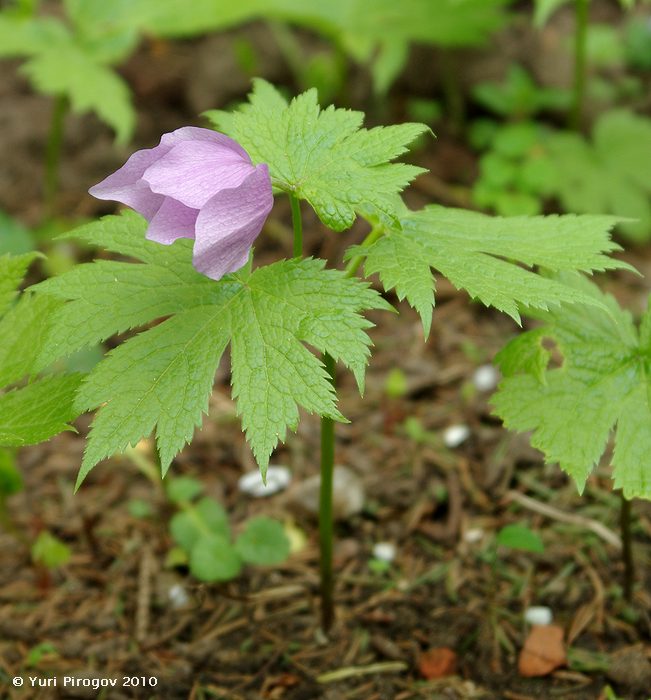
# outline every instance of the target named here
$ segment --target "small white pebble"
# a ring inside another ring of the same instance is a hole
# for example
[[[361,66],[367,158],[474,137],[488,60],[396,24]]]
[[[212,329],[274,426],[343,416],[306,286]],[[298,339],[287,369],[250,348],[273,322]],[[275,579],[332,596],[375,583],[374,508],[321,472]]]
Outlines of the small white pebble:
[[[499,374],[496,368],[490,364],[485,364],[476,369],[473,375],[472,381],[477,390],[483,392],[488,392],[493,390],[497,386],[499,379]]]
[[[173,609],[180,609],[185,607],[190,603],[190,599],[184,587],[180,584],[173,584],[168,591],[168,597],[170,604]]]
[[[459,424],[457,425],[453,425],[449,427],[444,431],[443,438],[446,447],[451,448],[455,448],[459,446],[469,438],[470,434],[470,429],[467,425]]]
[[[286,466],[269,466],[267,472],[265,485],[258,470],[249,472],[245,474],[239,479],[238,484],[240,491],[254,497],[262,497],[269,496],[287,488],[291,480],[291,472]]]
[[[464,537],[464,541],[470,544],[474,544],[481,541],[484,536],[484,531],[480,528],[471,528],[465,532]]]
[[[525,610],[524,617],[526,622],[533,625],[547,625],[551,624],[553,617],[552,610],[545,606],[531,606]]]
[[[395,545],[389,542],[379,542],[374,545],[372,552],[374,558],[386,562],[391,562],[395,559],[396,553],[396,549]]]

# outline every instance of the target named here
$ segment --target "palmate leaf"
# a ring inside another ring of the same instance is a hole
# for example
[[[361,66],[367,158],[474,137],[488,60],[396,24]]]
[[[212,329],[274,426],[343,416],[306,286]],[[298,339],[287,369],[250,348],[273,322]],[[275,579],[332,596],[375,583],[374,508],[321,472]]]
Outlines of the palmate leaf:
[[[544,309],[566,302],[598,303],[582,291],[557,280],[538,275],[530,267],[537,265],[552,270],[577,270],[585,272],[627,267],[625,263],[609,258],[607,254],[620,248],[609,238],[609,231],[617,220],[606,216],[493,217],[464,210],[430,206],[418,212],[404,211],[400,219],[401,229],[391,228],[375,243],[369,247],[354,246],[347,251],[347,257],[365,256],[364,270],[367,275],[378,273],[385,289],[395,289],[399,299],[405,298],[420,313],[426,337],[430,331],[435,285],[431,267],[444,275],[459,289],[463,289],[487,306],[492,306],[520,321],[520,307]]]
[[[256,79],[248,102],[235,112],[210,111],[205,114],[218,128],[239,142],[247,151],[255,163],[268,163],[274,186],[308,201],[324,224],[337,232],[352,226],[360,204],[371,205],[381,214],[391,218],[394,214],[394,198],[422,169],[411,165],[388,162],[406,153],[408,144],[429,129],[425,125],[410,123],[368,130],[361,128],[364,113],[331,107],[321,110],[318,104],[316,90],[312,89],[295,98],[288,104],[276,89],[264,80]]]
[[[64,430],[70,429],[69,422],[79,415],[73,409],[73,399],[82,375],[75,374],[44,378],[3,393],[1,388],[15,384],[27,377],[31,377],[37,373],[40,348],[48,332],[53,313],[60,304],[57,300],[45,297],[39,298],[29,293],[23,293],[16,303],[12,303],[29,264],[37,255],[32,253],[14,257],[6,255],[0,257],[0,446],[21,446],[43,441]]]
[[[217,364],[230,342],[233,392],[247,437],[264,474],[272,449],[297,425],[299,408],[338,420],[345,420],[336,407],[336,396],[322,363],[304,344],[335,357],[352,370],[361,389],[371,344],[366,331],[372,324],[359,314],[366,309],[392,308],[363,282],[346,278],[342,272],[324,269],[324,261],[311,259],[283,261],[250,272],[245,268],[216,282],[197,273],[191,265],[191,241],[181,240],[168,248],[143,239],[144,223],[140,216],[130,213],[84,226],[77,233],[88,242],[103,243],[112,251],[138,258],[143,264],[105,261],[83,265],[35,287],[38,293],[69,302],[54,314],[51,339],[40,361],[46,363],[50,355],[71,354],[80,348],[126,330],[169,315],[167,320],[124,342],[94,369],[79,391],[76,404],[79,410],[99,409],[93,424],[77,485],[98,461],[115,453],[155,431],[163,472],[190,438],[207,408]]]
[[[543,452],[547,462],[557,462],[575,481],[580,491],[606,448],[611,433],[615,430],[615,448],[612,458],[614,486],[622,489],[626,498],[641,497],[651,499],[651,383],[649,371],[651,367],[651,311],[647,311],[638,332],[629,313],[621,309],[612,297],[603,293],[593,284],[578,275],[564,278],[566,283],[570,283],[608,308],[608,315],[594,307],[574,305],[535,314],[543,325],[518,337],[504,348],[496,358],[505,377],[491,400],[496,413],[508,428],[519,431],[532,431],[531,444]],[[562,367],[547,367],[548,352],[542,347],[541,338],[553,340],[562,355]],[[517,360],[527,345],[529,357],[542,356],[543,372]]]

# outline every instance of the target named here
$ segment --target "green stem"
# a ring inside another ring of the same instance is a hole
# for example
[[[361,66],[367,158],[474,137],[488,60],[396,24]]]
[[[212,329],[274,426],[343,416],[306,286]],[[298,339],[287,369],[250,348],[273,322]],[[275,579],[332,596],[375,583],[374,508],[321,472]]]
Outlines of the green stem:
[[[333,532],[334,528],[333,509],[333,486],[335,445],[334,422],[331,418],[323,417],[321,421],[321,459],[320,468],[321,474],[320,489],[319,512],[321,594],[321,612],[322,628],[324,632],[329,632],[334,620],[334,588],[333,565]],[[323,357],[323,362],[334,388],[335,382],[336,363],[333,358],[327,352]]]
[[[622,492],[620,495],[621,500],[620,517],[620,529],[622,541],[622,555],[624,566],[623,589],[625,599],[628,603],[632,603],[633,597],[633,589],[635,577],[635,569],[632,550],[631,515],[631,501],[625,497]]]
[[[464,94],[459,79],[459,68],[456,55],[449,49],[443,49],[440,53],[440,60],[442,72],[442,86],[448,114],[448,122],[453,135],[458,136],[463,132],[465,119],[465,103]]]
[[[303,251],[303,236],[301,212],[299,199],[293,194],[289,194],[289,198],[291,207],[293,230],[294,232],[293,255],[296,259],[302,257]]]
[[[384,233],[384,227],[379,224],[374,226],[359,247],[368,247],[378,240]],[[359,254],[350,260],[345,269],[345,275],[349,278],[354,276],[363,263],[365,257],[363,254]]]
[[[582,116],[586,82],[587,64],[587,36],[589,15],[588,8],[589,0],[575,0],[575,23],[576,21],[574,48],[574,78],[572,107],[569,120],[569,126],[576,131],[580,128]]]
[[[59,179],[59,166],[65,117],[68,107],[67,97],[59,95],[55,98],[46,149],[44,195],[45,193],[46,220],[52,219],[55,212],[55,205]]]

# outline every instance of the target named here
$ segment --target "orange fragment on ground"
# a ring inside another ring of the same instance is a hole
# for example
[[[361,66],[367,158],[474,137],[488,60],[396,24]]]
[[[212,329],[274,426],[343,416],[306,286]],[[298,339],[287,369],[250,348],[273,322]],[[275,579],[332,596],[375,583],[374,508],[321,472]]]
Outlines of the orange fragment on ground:
[[[554,625],[547,625],[543,626],[533,626],[526,640],[518,661],[518,669],[520,674],[525,677],[544,676],[549,674],[556,669],[566,664],[567,658],[563,640],[564,632],[561,627]]]
[[[419,657],[419,668],[421,675],[427,679],[434,679],[454,675],[456,671],[457,663],[457,656],[454,651],[446,647],[430,648]]]

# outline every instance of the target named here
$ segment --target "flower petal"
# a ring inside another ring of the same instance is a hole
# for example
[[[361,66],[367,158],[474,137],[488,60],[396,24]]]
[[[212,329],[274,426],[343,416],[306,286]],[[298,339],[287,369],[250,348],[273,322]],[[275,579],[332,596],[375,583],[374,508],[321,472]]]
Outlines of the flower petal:
[[[122,167],[89,190],[90,194],[99,199],[118,201],[133,208],[150,221],[163,202],[163,197],[151,191],[149,184],[141,179],[147,169],[179,143],[187,141],[194,141],[212,144],[244,159],[249,162],[248,156],[241,146],[228,137],[209,129],[194,127],[183,127],[163,135],[158,146],[153,148],[140,150],[134,153]]]
[[[190,208],[170,198],[166,198],[152,219],[146,233],[146,239],[169,245],[179,238],[195,238],[195,224],[199,210]]]
[[[193,265],[201,273],[216,280],[240,268],[246,263],[251,246],[258,235],[273,205],[273,194],[267,165],[263,164],[257,166],[238,187],[222,190],[209,200],[199,213],[195,227],[196,237],[193,253]]]
[[[254,170],[251,161],[232,149],[217,143],[200,140],[196,141],[184,141],[174,146],[153,164],[147,168],[142,177],[150,186],[152,191],[175,199],[192,208],[200,208],[212,197],[222,189],[237,187]]]

